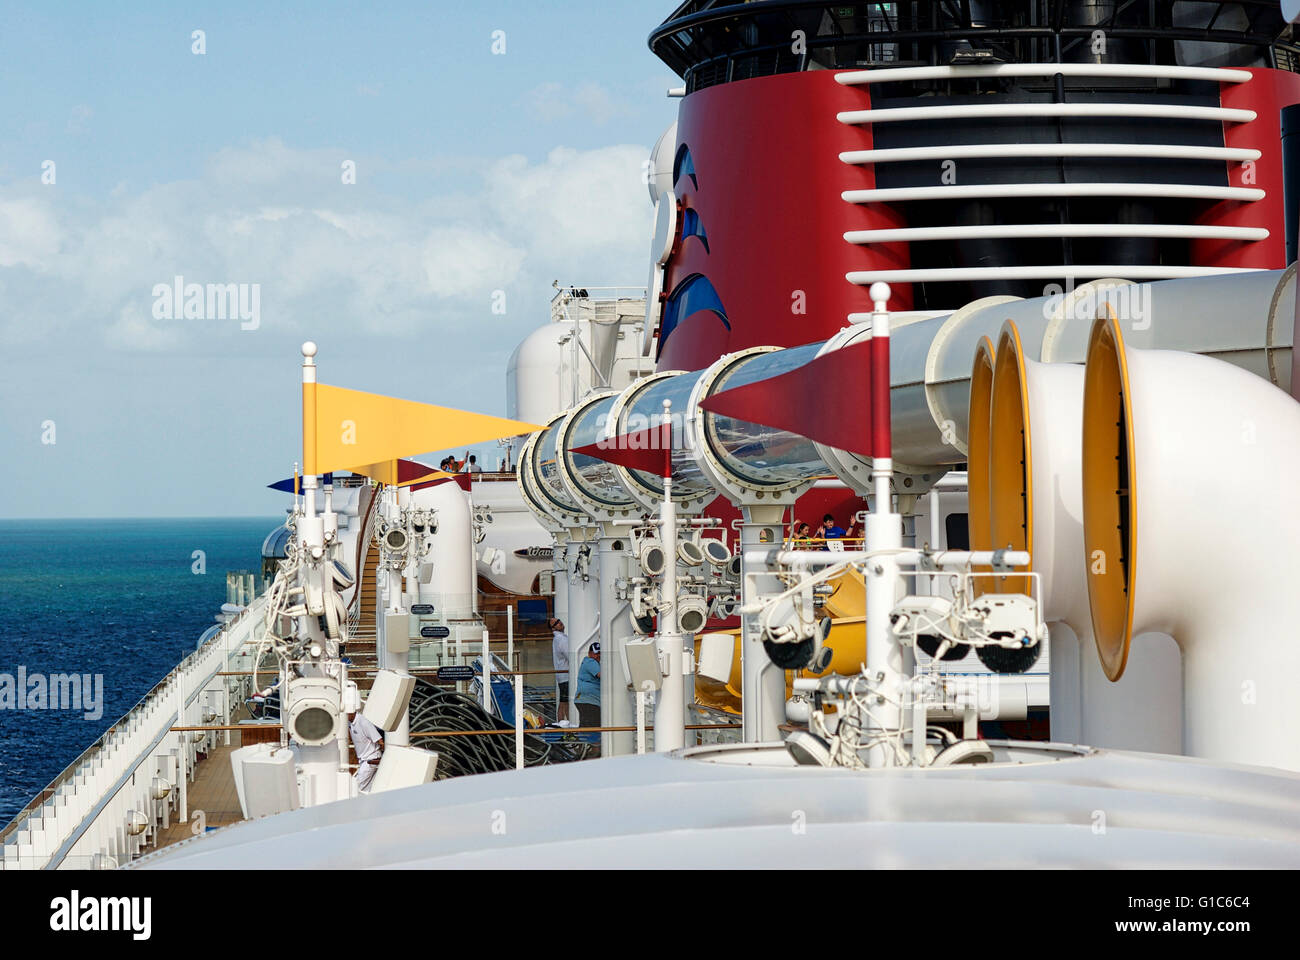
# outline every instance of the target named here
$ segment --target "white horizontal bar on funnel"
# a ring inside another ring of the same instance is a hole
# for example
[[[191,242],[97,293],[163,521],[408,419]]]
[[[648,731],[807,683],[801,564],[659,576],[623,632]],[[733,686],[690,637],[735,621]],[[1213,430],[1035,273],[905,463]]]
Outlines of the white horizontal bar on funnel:
[[[846,202],[855,203],[994,198],[1079,197],[1143,197],[1255,201],[1265,198],[1265,191],[1257,188],[1205,186],[1193,184],[1100,183],[1031,183],[1027,184],[984,184],[872,189],[844,191],[841,195]]]
[[[845,232],[843,236],[846,241],[857,244],[969,239],[1035,238],[1070,237],[1090,238],[1109,237],[1198,238],[1256,241],[1268,238],[1270,231],[1265,228],[1177,224],[1070,224],[1050,223],[1046,224],[999,224],[866,230]]]
[[[1054,76],[1202,80],[1217,82],[1242,83],[1252,79],[1252,73],[1243,69],[1217,68],[1146,64],[1037,63],[1033,64],[1013,64],[957,65],[889,68],[841,72],[836,74],[835,80],[844,85],[852,85],[940,79],[970,79]]]
[[[938,106],[886,108],[839,112],[836,119],[845,124],[873,124],[877,123],[1011,117],[1117,117],[1214,121],[1219,122],[1250,122],[1258,118],[1254,110],[1151,103],[1056,103],[1005,102],[992,104],[954,104]]]
[[[1142,144],[1108,143],[994,143],[990,144],[957,144],[921,147],[850,151],[839,153],[839,160],[852,164],[881,164],[930,160],[950,160],[996,158],[1038,158],[1093,157],[1172,159],[1241,162],[1259,160],[1263,154],[1259,149],[1212,147],[1179,144],[1146,143]]]
[[[1076,280],[1113,277],[1131,280],[1156,280],[1253,272],[1253,268],[1150,265],[1043,265],[1039,266],[1008,266],[961,268],[912,269],[873,271],[855,271],[846,274],[846,279],[855,284],[868,285],[877,281],[914,283],[919,282],[968,282],[972,281],[1054,279],[1073,276]]]

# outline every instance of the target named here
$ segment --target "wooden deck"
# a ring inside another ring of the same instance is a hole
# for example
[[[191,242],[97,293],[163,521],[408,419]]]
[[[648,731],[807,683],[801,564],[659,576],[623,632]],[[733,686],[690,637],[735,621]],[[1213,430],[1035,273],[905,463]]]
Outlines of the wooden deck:
[[[189,823],[179,823],[174,818],[169,827],[159,831],[154,849],[159,849],[195,836],[197,827],[201,822],[206,828],[211,829],[242,821],[243,817],[236,789],[229,755],[241,745],[241,734],[232,731],[231,746],[221,746],[212,751],[196,767],[195,781],[189,785],[187,796],[189,815]]]

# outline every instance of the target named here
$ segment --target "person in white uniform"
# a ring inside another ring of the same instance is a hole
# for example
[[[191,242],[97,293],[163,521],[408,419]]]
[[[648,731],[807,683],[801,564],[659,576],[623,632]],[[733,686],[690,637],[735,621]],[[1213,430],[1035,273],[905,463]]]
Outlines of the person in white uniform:
[[[382,731],[361,713],[354,712],[348,714],[349,730],[358,761],[358,767],[355,779],[360,792],[367,792],[381,759],[384,745]]]

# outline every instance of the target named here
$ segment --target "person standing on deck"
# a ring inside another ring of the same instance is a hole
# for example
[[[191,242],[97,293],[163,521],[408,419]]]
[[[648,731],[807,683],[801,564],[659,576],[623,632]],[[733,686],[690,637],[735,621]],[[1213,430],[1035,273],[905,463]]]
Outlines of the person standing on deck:
[[[548,625],[553,632],[553,666],[556,672],[558,687],[557,720],[568,720],[569,704],[569,641],[563,621],[557,618],[551,618]]]
[[[367,792],[379,765],[384,746],[383,732],[363,715],[354,711],[348,714],[349,730],[358,761],[358,767],[355,779],[360,792]]]
[[[601,651],[599,642],[593,642],[590,646],[588,654],[581,663],[577,676],[575,702],[578,710],[581,727],[600,727],[600,659]]]
[[[837,525],[832,514],[828,513],[824,517],[819,533],[821,537],[828,540],[833,539],[840,539],[845,537],[845,530]]]

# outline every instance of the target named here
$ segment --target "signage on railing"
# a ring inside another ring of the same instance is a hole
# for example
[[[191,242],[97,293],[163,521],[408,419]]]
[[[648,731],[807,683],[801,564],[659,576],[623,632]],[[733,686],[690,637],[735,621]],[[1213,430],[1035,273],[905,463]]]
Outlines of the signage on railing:
[[[470,666],[456,665],[438,667],[437,678],[441,680],[457,681],[473,679],[480,674]]]
[[[531,546],[524,548],[519,548],[514,551],[514,555],[521,558],[530,559],[548,560],[553,558],[553,547],[549,546]]]
[[[422,615],[434,614],[434,606],[431,604],[426,604],[420,603],[412,605],[411,610],[411,614]]]
[[[450,630],[448,627],[439,625],[422,626],[420,632],[421,636],[425,638],[440,639],[446,638],[450,636]]]

